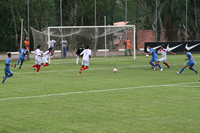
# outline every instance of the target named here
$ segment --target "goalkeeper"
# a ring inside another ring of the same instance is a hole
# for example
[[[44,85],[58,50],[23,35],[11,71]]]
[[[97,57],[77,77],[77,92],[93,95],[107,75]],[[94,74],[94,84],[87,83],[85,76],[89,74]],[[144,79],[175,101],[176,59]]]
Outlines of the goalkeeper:
[[[77,57],[76,61],[76,65],[78,65],[79,56],[80,58],[81,56],[80,57],[81,52],[86,48],[84,48],[84,44],[82,44],[81,47],[78,48],[76,52]]]

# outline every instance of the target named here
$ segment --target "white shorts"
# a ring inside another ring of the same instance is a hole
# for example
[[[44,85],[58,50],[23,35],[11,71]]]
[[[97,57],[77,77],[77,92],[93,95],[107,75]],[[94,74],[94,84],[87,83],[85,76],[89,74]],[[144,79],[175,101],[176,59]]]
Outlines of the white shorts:
[[[42,63],[44,64],[48,63],[48,62],[47,58],[42,58]]]
[[[84,60],[83,58],[82,63],[82,65],[89,66],[89,60]]]
[[[41,65],[42,63],[42,59],[38,58],[40,59],[36,59],[36,63],[37,65]]]
[[[162,58],[158,60],[160,61],[158,62],[166,62],[166,58]]]

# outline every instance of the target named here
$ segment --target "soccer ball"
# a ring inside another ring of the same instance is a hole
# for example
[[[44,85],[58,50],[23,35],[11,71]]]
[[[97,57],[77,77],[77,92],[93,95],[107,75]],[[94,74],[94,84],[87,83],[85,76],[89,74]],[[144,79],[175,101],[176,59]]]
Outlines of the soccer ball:
[[[149,56],[147,53],[146,57],[148,58]]]
[[[115,69],[114,67],[113,72],[116,73],[117,71],[116,67]]]

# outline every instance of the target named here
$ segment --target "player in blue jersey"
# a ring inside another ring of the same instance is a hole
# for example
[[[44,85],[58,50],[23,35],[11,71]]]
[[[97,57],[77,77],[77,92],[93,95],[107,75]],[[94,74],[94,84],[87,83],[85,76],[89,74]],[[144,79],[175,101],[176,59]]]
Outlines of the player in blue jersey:
[[[12,71],[10,70],[10,66],[13,67],[13,65],[11,63],[11,53],[8,53],[8,56],[5,62],[5,69],[4,67],[5,73],[5,77],[4,75],[2,83],[5,83],[6,78],[12,77],[13,75]]]
[[[15,69],[17,64],[18,65],[20,61],[21,63],[19,69],[21,69],[21,65],[22,66],[25,59],[25,55],[29,53],[28,52],[26,49],[26,46],[23,46],[25,47],[19,50],[20,55],[18,59],[18,61],[14,66]]]
[[[187,59],[185,59],[185,61],[188,60],[188,61],[185,65],[181,70],[180,72],[177,72],[177,74],[181,74],[184,70],[185,68],[189,66],[189,69],[193,71],[195,71],[196,75],[197,74],[197,70],[193,68],[195,61],[191,53],[187,51],[189,50],[185,49],[184,50],[185,55],[186,53]]]
[[[149,50],[150,48],[150,53],[145,53],[145,55],[152,55],[152,57],[150,61],[149,62],[152,66],[154,69],[155,71],[157,65],[158,67],[159,65],[160,70],[163,71],[163,69],[160,65],[158,61],[158,57],[156,51],[152,48],[150,47],[152,46],[148,46]],[[157,63],[155,65],[152,63],[153,61]]]

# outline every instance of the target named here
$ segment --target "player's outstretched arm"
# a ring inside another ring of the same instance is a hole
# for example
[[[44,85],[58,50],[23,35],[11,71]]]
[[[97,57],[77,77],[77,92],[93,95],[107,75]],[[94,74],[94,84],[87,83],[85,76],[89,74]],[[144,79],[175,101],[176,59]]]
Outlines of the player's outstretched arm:
[[[144,55],[151,55],[153,53],[144,53]]]
[[[176,55],[176,53],[171,53],[173,52],[169,51],[172,55]]]

